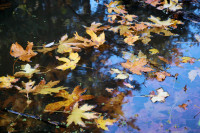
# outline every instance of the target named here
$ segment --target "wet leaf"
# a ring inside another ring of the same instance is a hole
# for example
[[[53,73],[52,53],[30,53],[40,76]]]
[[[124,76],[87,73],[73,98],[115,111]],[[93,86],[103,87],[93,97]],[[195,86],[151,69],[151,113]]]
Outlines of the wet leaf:
[[[186,108],[188,105],[184,103],[182,105],[178,105],[179,107],[184,109],[184,110],[188,109]]]
[[[200,35],[196,34],[194,36],[197,41],[200,42]]]
[[[188,62],[192,64],[193,63],[194,63],[196,59],[191,57],[182,57],[181,59],[183,60],[180,62],[184,63],[188,63]]]
[[[16,79],[14,76],[10,76],[8,74],[6,78],[5,76],[0,77],[0,88],[11,88],[14,86],[10,83],[15,83],[20,79]]]
[[[89,112],[87,111],[91,111],[95,106],[85,104],[83,105],[79,108],[78,107],[78,102],[76,103],[75,104],[71,113],[68,117],[67,120],[67,124],[68,126],[74,122],[76,126],[77,124],[82,126],[85,127],[86,127],[85,123],[83,122],[81,118],[88,119],[88,120],[98,118],[97,113],[95,112]]]
[[[65,70],[70,68],[72,70],[76,68],[76,65],[80,59],[80,55],[79,57],[78,53],[72,53],[74,52],[70,53],[69,58],[70,59],[63,57],[62,58],[56,57],[56,60],[57,58],[60,62],[61,61],[66,63],[55,68],[63,70]]]
[[[165,102],[165,98],[169,96],[168,92],[163,92],[165,91],[161,88],[160,88],[155,91],[157,91],[157,95],[150,95],[152,103],[153,102],[154,103],[158,101],[159,102]]]
[[[52,87],[56,85],[61,81],[51,81],[47,83],[46,82],[45,80],[41,80],[40,82],[36,87],[34,91],[32,91],[34,95],[35,94],[47,94],[58,93],[60,90],[67,89],[67,87],[60,86],[55,88]]]
[[[26,77],[30,79],[33,75],[35,73],[37,73],[41,70],[37,69],[39,65],[36,64],[34,68],[30,68],[32,67],[28,64],[25,65],[22,65],[21,68],[22,71],[17,72],[13,75],[16,77]]]
[[[98,128],[101,128],[105,130],[109,130],[108,129],[107,125],[114,125],[112,124],[118,120],[116,120],[112,119],[114,120],[110,119],[103,119],[103,116],[99,117],[101,118],[95,119],[95,123],[96,122]]]
[[[178,4],[178,0],[169,0],[169,2],[168,4],[168,0],[164,0],[164,2],[162,2],[163,6],[159,6],[157,9],[161,10],[165,9],[169,9],[171,11],[175,11],[183,8],[181,6],[179,2]]]
[[[124,42],[130,45],[134,45],[134,41],[135,43],[139,38],[139,36],[128,36],[128,37],[124,39]]]
[[[160,4],[160,0],[147,0],[144,2],[150,4],[155,7],[156,6]]]
[[[118,75],[114,78],[117,79],[125,79],[129,77],[129,74],[123,71],[121,71],[118,69],[111,68],[110,74],[111,73],[112,74],[117,73]]]
[[[25,51],[23,48],[23,47],[16,42],[15,44],[12,44],[10,51],[11,56],[17,57],[18,58],[23,61],[27,61],[30,62],[30,58],[36,55],[38,54],[32,51],[33,44],[32,42],[28,42],[28,44]]]
[[[164,71],[162,72],[157,72],[155,73],[156,77],[157,80],[160,81],[164,81],[166,77],[167,76],[171,76],[171,74]]]
[[[125,82],[123,82],[123,83],[124,85],[130,88],[134,88],[135,87],[130,84]]]
[[[147,66],[147,60],[144,58],[142,58],[137,61],[133,62],[133,63],[128,60],[127,61],[126,63],[121,63],[121,65],[125,68],[129,69],[132,73],[139,75],[142,75],[141,71],[142,72],[148,72],[153,71],[153,69],[148,67],[145,67],[146,64]]]
[[[42,49],[38,49],[37,51],[42,53],[45,54],[48,52],[55,50],[58,46],[56,46],[50,47],[55,44],[54,43],[53,41],[52,43],[45,45],[42,46]]]
[[[154,48],[153,48],[149,50],[153,56],[153,54],[156,54],[160,52],[156,49]]]
[[[59,90],[61,91],[55,96],[60,97],[62,97],[66,100],[62,101],[61,101],[53,103],[48,104],[45,108],[45,112],[54,112],[62,108],[63,107],[65,107],[65,110],[69,110],[69,107],[73,106],[76,102],[84,100],[88,100],[94,98],[94,96],[90,95],[82,95],[82,92],[83,94],[86,90],[86,88],[84,89],[80,89],[80,86],[77,86],[73,89],[75,90],[71,93],[73,94],[69,94],[67,91],[63,90]]]

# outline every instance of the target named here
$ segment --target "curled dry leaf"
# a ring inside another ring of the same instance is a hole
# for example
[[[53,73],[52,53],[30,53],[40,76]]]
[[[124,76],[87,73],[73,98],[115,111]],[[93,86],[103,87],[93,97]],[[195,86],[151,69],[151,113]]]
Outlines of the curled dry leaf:
[[[161,88],[160,88],[155,91],[157,91],[157,95],[150,95],[152,103],[153,102],[154,103],[158,101],[159,102],[165,102],[165,98],[169,96],[169,93],[167,92],[163,92],[165,91]]]
[[[17,72],[13,75],[16,77],[26,77],[30,79],[33,75],[35,73],[37,73],[41,70],[36,69],[38,68],[38,64],[37,66],[36,64],[34,68],[30,68],[32,67],[28,64],[24,65],[22,65],[21,68],[22,71]]]
[[[112,124],[118,120],[110,119],[103,119],[103,116],[99,117],[101,118],[95,119],[95,123],[96,122],[98,128],[101,128],[105,130],[109,130],[108,129],[107,125],[114,125]]]
[[[82,95],[82,92],[83,94],[86,90],[86,88],[84,89],[80,89],[80,86],[76,86],[73,91],[72,94],[70,94],[66,91],[64,90],[60,90],[58,94],[55,96],[60,97],[62,97],[66,100],[62,101],[61,101],[53,103],[48,104],[45,108],[45,112],[54,112],[62,108],[63,107],[65,107],[65,110],[69,110],[69,107],[73,106],[76,102],[84,100],[88,100],[94,98],[94,96],[90,95]]]
[[[67,120],[67,126],[68,126],[74,122],[76,126],[77,124],[82,126],[84,127],[86,126],[84,122],[83,122],[81,118],[88,119],[88,120],[98,118],[97,113],[95,112],[87,112],[92,110],[90,109],[93,109],[95,106],[85,104],[83,105],[79,108],[78,107],[78,102],[76,103],[75,104],[71,113],[68,117]]]
[[[17,57],[18,58],[23,61],[27,61],[30,62],[30,58],[36,55],[38,54],[32,51],[33,44],[32,42],[28,42],[28,44],[25,51],[23,48],[23,47],[16,42],[15,44],[12,44],[10,51],[11,56]]]
[[[16,79],[14,76],[10,76],[8,74],[6,78],[5,76],[0,77],[0,88],[11,88],[14,86],[10,83],[15,83],[20,79]]]

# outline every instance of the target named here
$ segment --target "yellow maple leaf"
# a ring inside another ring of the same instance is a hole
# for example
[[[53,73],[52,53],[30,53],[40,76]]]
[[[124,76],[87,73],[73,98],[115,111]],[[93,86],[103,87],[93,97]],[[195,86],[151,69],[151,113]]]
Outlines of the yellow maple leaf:
[[[94,98],[94,96],[90,95],[82,95],[82,92],[83,94],[86,90],[86,88],[84,89],[80,89],[80,86],[76,86],[73,91],[72,94],[70,94],[66,91],[64,90],[60,90],[58,94],[55,96],[59,97],[63,97],[65,99],[64,101],[60,101],[53,103],[48,104],[45,108],[45,112],[54,112],[58,110],[63,107],[65,107],[65,110],[69,110],[69,107],[73,106],[76,102],[84,100],[88,100]]]
[[[46,82],[45,80],[41,80],[40,82],[33,91],[32,91],[34,95],[37,94],[48,94],[57,93],[61,90],[66,89],[68,88],[61,86],[53,88],[53,86],[57,85],[60,81],[51,81],[47,83]]]
[[[95,123],[96,122],[98,128],[101,128],[105,130],[109,130],[108,129],[107,125],[114,125],[112,124],[118,120],[116,120],[112,119],[114,120],[108,119],[103,119],[103,116],[99,117],[101,118],[95,119]]]
[[[98,36],[93,32],[95,31],[90,30],[86,30],[86,33],[90,35],[91,37],[92,42],[89,44],[95,47],[96,48],[97,48],[101,45],[104,44],[105,40],[105,36],[104,32],[102,33]]]
[[[0,88],[11,88],[14,86],[10,83],[14,83],[18,81],[19,80],[14,78],[16,77],[7,75],[7,77],[4,76],[0,77]]]
[[[139,38],[139,36],[128,36],[128,37],[124,39],[124,42],[130,45],[134,45],[134,41],[135,43]]]
[[[75,53],[71,52],[69,56],[69,59],[64,57],[61,58],[57,57],[55,58],[59,60],[59,61],[66,62],[64,64],[57,67],[56,68],[58,69],[65,70],[70,68],[71,70],[75,69],[76,65],[80,59],[80,55],[79,57],[78,53]]]
[[[24,65],[22,65],[21,68],[22,71],[16,72],[14,75],[14,76],[19,77],[24,77],[22,76],[29,78],[30,79],[33,75],[33,74],[38,72],[41,71],[37,69],[39,65],[35,65],[35,67],[34,68],[30,68],[32,67],[28,64]]]
[[[179,2],[178,4],[178,0],[170,0],[168,4],[168,0],[164,0],[164,2],[162,2],[163,6],[159,6],[157,9],[161,10],[165,9],[169,9],[171,11],[175,11],[183,8],[182,7],[180,4]]]
[[[81,118],[88,119],[93,119],[98,118],[97,113],[95,112],[87,112],[85,111],[89,111],[95,107],[96,106],[93,106],[85,104],[83,105],[79,108],[78,107],[78,102],[76,103],[75,104],[71,113],[68,117],[67,122],[68,127],[72,122],[74,122],[76,126],[77,124],[82,126],[85,127],[85,123],[83,122]]]

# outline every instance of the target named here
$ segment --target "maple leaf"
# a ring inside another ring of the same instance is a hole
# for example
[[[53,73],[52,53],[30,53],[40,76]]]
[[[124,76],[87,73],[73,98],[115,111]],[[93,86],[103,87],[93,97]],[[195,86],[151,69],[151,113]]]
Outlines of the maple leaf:
[[[160,81],[164,81],[166,77],[167,76],[171,76],[171,74],[164,71],[162,72],[157,72],[155,73],[156,77],[157,80]]]
[[[86,87],[85,89],[80,89],[80,86],[77,86],[73,89],[75,90],[71,93],[73,94],[69,94],[67,91],[63,90],[60,90],[58,94],[55,96],[59,97],[63,97],[65,100],[66,101],[61,101],[53,103],[48,104],[45,108],[45,112],[54,112],[58,110],[63,107],[65,107],[65,110],[69,110],[69,107],[73,106],[76,102],[84,100],[88,100],[94,98],[94,96],[90,95],[80,95],[86,91]]]
[[[0,77],[0,88],[11,88],[14,86],[10,83],[15,83],[20,79],[16,79],[14,78],[16,77],[7,75],[7,77],[4,76]]]
[[[116,120],[112,119],[114,120],[108,119],[103,119],[103,116],[99,117],[101,118],[95,119],[95,123],[96,122],[98,128],[101,128],[105,130],[109,130],[108,129],[107,125],[114,125],[112,124],[118,120]]]
[[[27,61],[30,62],[30,58],[36,55],[38,54],[32,51],[33,44],[32,42],[28,42],[28,44],[25,51],[23,48],[23,47],[16,42],[15,44],[12,44],[10,51],[11,56],[17,57],[18,58],[23,61]]]
[[[129,77],[129,74],[125,72],[121,71],[118,69],[111,68],[110,74],[111,73],[112,74],[117,73],[118,75],[114,78],[117,79],[125,79]]]
[[[92,25],[89,27],[83,26],[87,29],[85,30],[90,30],[95,32],[105,30],[111,27],[107,25],[108,26],[102,26],[101,25],[103,24],[94,22],[90,24]],[[101,26],[102,27],[98,27],[100,26]]]
[[[139,31],[143,30],[149,26],[145,25],[145,24],[146,23],[142,22],[138,24],[134,24],[136,25],[131,27],[131,28],[137,31]]]
[[[22,65],[21,68],[22,71],[17,72],[13,75],[16,77],[24,77],[22,76],[29,78],[30,79],[33,75],[33,74],[38,72],[41,71],[37,69],[39,65],[35,65],[35,67],[34,68],[30,68],[32,67],[28,64],[24,65]]]
[[[26,93],[27,94],[26,97],[29,98],[29,93],[34,92],[34,91],[36,88],[36,86],[34,86],[35,82],[35,81],[28,80],[30,81],[26,83],[22,81],[22,85],[24,89],[20,88],[22,87],[16,86],[15,86],[17,90],[19,90],[20,93]]]
[[[150,51],[152,55],[155,54],[159,53],[159,51],[157,49],[153,48],[148,50]]]
[[[58,69],[65,70],[70,68],[72,70],[76,68],[76,65],[80,59],[80,55],[79,57],[78,53],[70,53],[69,58],[70,59],[63,57],[62,58],[56,57],[56,60],[57,58],[60,62],[61,61],[66,63],[60,66],[56,67]]]
[[[59,87],[54,88],[52,87],[56,85],[61,81],[51,81],[47,83],[46,82],[45,80],[41,80],[39,84],[36,86],[35,85],[35,89],[32,91],[34,95],[39,94],[48,94],[57,93],[61,90],[66,89],[66,87],[59,86]]]
[[[165,9],[169,9],[171,11],[175,11],[183,8],[181,6],[178,2],[178,0],[170,0],[169,4],[168,1],[169,0],[164,0],[164,2],[162,2],[163,6],[159,6],[157,9],[161,10]]]
[[[163,88],[160,88],[155,91],[157,91],[157,95],[150,95],[152,103],[153,102],[154,103],[158,101],[159,102],[165,102],[165,98],[169,96],[168,92],[164,92]]]
[[[128,44],[133,46],[134,44],[133,43],[137,41],[138,39],[139,41],[139,36],[128,36],[128,37],[124,39],[124,42]]]
[[[180,62],[184,63],[188,63],[188,62],[192,64],[193,63],[194,63],[196,59],[191,57],[182,57],[181,59],[183,60]]]
[[[113,11],[118,14],[122,13],[123,14],[128,12],[126,11],[125,10],[125,6],[123,5],[117,5],[120,4],[120,1],[116,1],[112,2],[112,1],[108,4],[104,4],[107,6],[109,14],[110,13],[114,12]]]
[[[95,107],[95,106],[85,104],[83,105],[79,108],[78,107],[78,102],[76,103],[75,104],[71,113],[68,117],[67,120],[67,126],[68,126],[73,122],[74,122],[76,126],[77,124],[82,126],[84,127],[86,126],[84,122],[83,122],[81,118],[88,119],[93,119],[98,118],[97,113],[95,112],[87,112],[85,111],[89,111]]]
[[[194,36],[197,41],[200,42],[200,35],[196,34]]]
[[[141,71],[142,72],[146,72],[153,71],[153,69],[148,67],[144,67],[146,64],[147,66],[147,60],[144,58],[142,58],[137,61],[133,62],[133,63],[128,60],[127,61],[126,63],[121,63],[121,65],[125,68],[129,69],[132,73],[134,73],[138,75],[142,75]]]
[[[45,54],[48,52],[55,50],[58,46],[48,47],[50,45],[46,44],[48,45],[44,45],[43,44],[42,49],[38,49],[37,51],[42,53]]]
[[[144,2],[150,4],[155,7],[156,6],[159,4],[160,4],[160,0],[147,0]]]

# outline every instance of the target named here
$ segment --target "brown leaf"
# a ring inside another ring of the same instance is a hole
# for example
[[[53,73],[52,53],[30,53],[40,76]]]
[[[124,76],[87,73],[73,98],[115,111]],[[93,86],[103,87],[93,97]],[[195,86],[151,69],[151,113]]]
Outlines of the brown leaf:
[[[178,105],[179,107],[184,109],[184,110],[188,109],[186,108],[188,105],[184,103],[182,105]]]
[[[171,76],[171,74],[164,71],[162,72],[157,72],[155,73],[156,77],[157,80],[160,81],[164,81],[166,77],[167,76]]]
[[[27,61],[30,62],[30,58],[36,55],[38,54],[32,51],[33,44],[32,42],[28,42],[28,44],[25,51],[23,48],[23,47],[16,42],[15,44],[12,44],[10,51],[11,56],[17,57],[18,58],[23,61]]]

